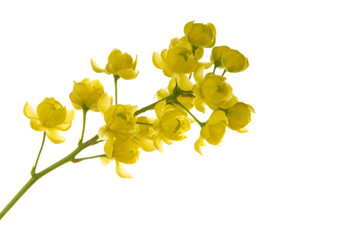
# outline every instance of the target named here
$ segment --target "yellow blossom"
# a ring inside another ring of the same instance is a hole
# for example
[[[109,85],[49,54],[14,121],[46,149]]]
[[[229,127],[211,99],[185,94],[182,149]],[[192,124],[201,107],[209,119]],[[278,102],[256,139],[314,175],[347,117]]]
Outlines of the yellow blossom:
[[[184,32],[188,40],[193,46],[198,47],[204,47],[209,48],[214,46],[216,39],[216,30],[213,24],[211,23],[204,24],[200,23],[194,23],[194,21],[191,21],[186,24],[184,28]]]
[[[245,128],[247,124],[251,121],[251,113],[255,113],[255,111],[251,105],[241,102],[237,102],[236,104],[227,110],[228,125],[230,128],[239,132],[248,132]]]
[[[138,128],[136,124],[136,118],[134,114],[137,109],[136,106],[116,104],[118,105],[111,105],[112,99],[106,93],[98,100],[98,105],[100,110],[103,114],[106,125],[100,128],[98,134],[101,139],[107,139],[116,137],[124,140],[129,138],[135,136],[138,131]]]
[[[227,49],[229,50],[224,51],[222,55],[222,62],[225,69],[229,72],[234,72],[232,73],[244,71],[249,65],[248,59],[242,54],[238,51],[233,49]]]
[[[198,140],[196,141],[194,146],[196,151],[202,155],[200,146],[205,146],[205,140],[209,143],[213,145],[218,145],[221,141],[224,136],[226,128],[227,120],[227,118],[224,112],[220,110],[215,110],[211,115],[208,120],[202,128],[200,132],[200,136]]]
[[[225,46],[217,46],[212,49],[212,53],[211,54],[210,59],[214,64],[216,68],[224,68],[222,61],[222,56],[223,52],[230,49],[229,47]]]
[[[60,134],[58,130],[64,131],[68,130],[71,126],[72,121],[75,116],[75,110],[68,110],[64,107],[57,101],[53,98],[46,98],[37,106],[36,113],[31,105],[27,101],[24,107],[23,112],[26,117],[30,119],[30,124],[31,128],[37,131],[41,131],[46,132],[47,137],[54,143],[58,144],[65,141],[64,137]]]
[[[162,145],[162,141],[168,144],[171,144],[173,140],[178,141],[182,140],[187,137],[183,134],[190,129],[190,125],[192,121],[187,115],[187,113],[183,110],[170,104],[166,105],[166,101],[162,101],[156,105],[154,109],[156,113],[157,118],[153,125],[156,132],[153,139],[154,141],[154,145],[159,151],[163,151]]]
[[[116,164],[116,171],[118,175],[123,178],[132,178],[131,174],[122,166],[122,163],[129,164],[133,164],[137,162],[140,153],[139,149],[139,145],[132,139],[122,140],[118,138],[112,138],[107,140],[104,147],[104,151],[107,157],[101,159],[103,164],[105,165],[111,161],[111,160],[115,160]]]
[[[211,57],[210,56],[211,61],[215,64],[215,67],[224,68],[229,72],[234,72],[232,73],[244,71],[249,65],[248,59],[242,54],[238,51],[230,48],[226,46],[213,47]]]
[[[105,68],[101,68],[96,62],[91,59],[91,65],[94,71],[98,73],[100,73],[104,72],[107,74],[112,74],[115,76],[121,77],[122,78],[128,80],[136,78],[139,72],[135,70],[137,63],[137,55],[135,61],[133,61],[133,59],[127,52],[123,53],[119,50],[118,49],[114,49],[109,55],[108,60],[108,62]]]
[[[74,85],[73,90],[70,94],[69,96],[71,101],[74,108],[79,110],[83,108],[84,108],[97,112],[99,112],[98,103],[99,98],[104,94],[104,89],[102,85],[99,80],[90,81],[89,78],[85,78],[87,79],[84,79],[80,82],[75,82],[74,80]]]
[[[187,39],[184,37],[180,39],[176,38],[172,39],[169,48],[162,51],[161,54],[154,52],[152,60],[156,68],[162,69],[164,74],[169,77],[176,79],[178,84],[181,89],[186,91],[191,90],[193,85],[189,78],[187,74],[189,74],[195,70],[198,66],[198,60],[202,57],[203,51],[199,50],[195,51],[195,54],[193,54],[191,44],[188,43]]]
[[[227,82],[225,82],[226,78],[213,73],[209,73],[203,76],[203,68],[200,68],[194,75],[196,83],[193,87],[193,91],[195,94],[195,105],[196,109],[202,112],[205,112],[205,104],[209,106],[210,108],[214,110],[218,108],[226,108],[230,107],[237,102],[237,98],[233,95],[232,88]]]

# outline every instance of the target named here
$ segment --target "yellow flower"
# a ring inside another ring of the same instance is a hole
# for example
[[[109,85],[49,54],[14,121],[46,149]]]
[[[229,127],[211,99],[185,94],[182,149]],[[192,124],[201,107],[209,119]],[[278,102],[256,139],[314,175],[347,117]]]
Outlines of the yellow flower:
[[[187,137],[183,134],[190,129],[190,125],[193,121],[188,117],[186,112],[179,108],[169,104],[167,106],[165,100],[156,105],[154,109],[156,113],[157,118],[153,125],[156,132],[153,139],[154,141],[154,145],[159,151],[163,151],[162,145],[162,141],[168,144],[171,144],[173,140],[178,141],[182,140]]]
[[[181,89],[186,91],[191,90],[193,85],[188,76],[186,75],[192,72],[196,69],[198,65],[198,61],[202,56],[203,52],[200,50],[195,50],[195,55],[193,54],[191,44],[189,44],[185,37],[180,39],[176,38],[172,39],[169,48],[162,51],[161,55],[155,51],[153,54],[153,63],[157,68],[162,69],[164,74],[169,77],[176,79],[178,85]]]
[[[74,80],[74,85],[73,90],[70,94],[69,96],[71,101],[74,108],[79,110],[83,108],[84,108],[97,112],[99,112],[98,103],[99,98],[104,94],[104,89],[102,85],[99,80],[90,81],[89,78],[85,78],[87,79],[84,79],[80,82],[75,82]]]
[[[205,146],[205,140],[209,143],[213,145],[218,145],[221,141],[224,136],[226,128],[227,120],[227,118],[224,112],[220,110],[215,110],[211,115],[208,120],[202,128],[200,132],[200,136],[198,140],[196,141],[194,146],[196,151],[201,154],[201,146]]]
[[[75,116],[75,110],[66,110],[66,107],[64,107],[57,101],[53,98],[46,98],[37,106],[36,113],[31,105],[27,101],[24,107],[23,112],[26,117],[30,119],[30,124],[31,128],[37,131],[41,131],[46,132],[47,137],[54,143],[58,144],[65,141],[64,137],[57,131],[59,130],[64,131],[68,130],[71,126],[72,121]]]
[[[209,48],[214,46],[216,39],[216,30],[213,24],[211,23],[204,24],[200,23],[194,23],[194,21],[191,21],[186,24],[184,28],[184,32],[188,40],[193,46],[198,47],[204,47]]]
[[[229,72],[234,72],[232,73],[244,71],[249,65],[248,59],[242,54],[238,51],[233,49],[229,49],[229,50],[224,51],[222,55],[222,62],[223,64],[225,69]]]
[[[107,139],[116,137],[117,138],[124,140],[129,138],[135,136],[138,131],[138,128],[136,124],[136,118],[134,114],[137,108],[136,106],[126,105],[116,104],[118,105],[111,105],[113,99],[106,94],[105,94],[98,100],[98,106],[100,110],[103,114],[106,125],[100,128],[98,134],[101,139]]]
[[[251,121],[251,113],[255,113],[255,111],[251,105],[243,103],[244,102],[237,102],[236,104],[227,110],[228,125],[230,128],[239,132],[248,132],[245,128],[247,124]]]
[[[115,160],[116,164],[116,171],[119,176],[123,178],[132,178],[131,174],[120,164],[122,163],[129,164],[133,164],[137,162],[140,153],[139,146],[136,142],[131,139],[122,140],[118,138],[112,138],[107,140],[104,147],[104,151],[108,158],[103,158],[101,159],[104,165],[108,164],[111,160]]]
[[[232,73],[244,71],[249,65],[248,59],[242,54],[238,51],[230,48],[226,46],[219,46],[213,48],[212,53],[210,58],[213,63],[214,63],[216,67],[223,68],[224,68],[229,72],[234,72]]]
[[[223,52],[230,49],[229,47],[225,46],[217,46],[212,49],[212,54],[211,52],[210,60],[214,63],[216,67],[220,68],[224,68],[222,61],[222,56]]]
[[[116,76],[118,76],[124,79],[128,80],[136,78],[139,72],[135,70],[137,63],[137,55],[135,61],[133,61],[133,59],[127,52],[123,53],[119,50],[118,49],[114,49],[109,55],[108,59],[108,63],[104,69],[99,66],[96,62],[91,59],[91,65],[94,71],[98,73],[100,73],[104,72],[107,74],[112,74]]]
[[[196,109],[202,112],[205,112],[205,106],[204,108],[205,103],[212,109],[214,110],[218,108],[227,108],[233,106],[237,102],[237,98],[233,95],[232,88],[229,84],[225,82],[226,78],[213,73],[209,73],[203,76],[203,68],[199,68],[199,70],[195,72],[194,76],[197,83],[193,87],[193,91],[195,94],[195,105]]]

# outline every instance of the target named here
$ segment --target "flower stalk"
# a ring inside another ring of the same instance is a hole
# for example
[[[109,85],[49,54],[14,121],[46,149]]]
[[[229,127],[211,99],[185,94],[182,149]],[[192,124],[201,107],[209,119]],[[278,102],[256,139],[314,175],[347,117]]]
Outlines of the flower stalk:
[[[46,132],[44,132],[43,135],[42,143],[40,149],[35,163],[31,171],[31,175],[33,176],[35,174],[37,165],[38,163],[38,161],[40,157],[44,144],[46,136]]]
[[[43,170],[38,173],[34,173],[29,180],[20,190],[13,198],[4,208],[0,213],[0,221],[6,214],[15,204],[27,191],[27,190],[31,188],[31,186],[41,178],[52,171],[70,161],[75,159],[76,155],[86,148],[94,144],[98,139],[98,135],[96,135],[81,145],[80,145],[73,151],[65,157],[47,168]]]

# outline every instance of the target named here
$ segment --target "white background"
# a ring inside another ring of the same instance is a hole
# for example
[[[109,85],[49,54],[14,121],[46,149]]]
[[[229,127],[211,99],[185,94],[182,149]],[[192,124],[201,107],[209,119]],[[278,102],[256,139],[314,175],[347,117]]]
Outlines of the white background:
[[[118,178],[113,164],[103,167],[98,159],[63,166],[38,181],[0,222],[0,239],[8,240],[23,239],[223,239],[360,239],[360,156],[359,68],[360,62],[359,12],[355,1],[175,1],[118,1],[3,1],[0,5],[0,56],[1,106],[0,208],[4,207],[29,178],[29,173],[41,144],[42,134],[31,129],[22,109],[27,100],[35,107],[46,97],[54,97],[71,109],[69,97],[74,80],[79,81],[87,77],[101,80],[107,92],[113,95],[113,81],[110,75],[93,73],[90,66],[90,57],[104,67],[109,53],[114,47],[138,57],[139,76],[136,80],[119,82],[119,102],[144,106],[154,101],[153,96],[157,90],[166,86],[169,79],[151,63],[152,53],[167,48],[171,38],[183,36],[183,26],[189,21],[212,22],[217,30],[217,45],[227,45],[242,52],[249,58],[250,66],[244,73],[226,75],[240,100],[252,105],[256,112],[246,134],[228,131],[220,146],[206,145],[201,156],[194,151],[193,144],[201,130],[194,124],[186,140],[165,147],[165,152],[141,153],[139,163],[128,167],[134,178],[130,180]],[[46,140],[38,168],[42,169],[69,153],[76,146],[81,130],[81,112],[77,112],[72,128],[63,134],[68,141],[57,146]],[[89,113],[86,138],[92,137],[103,123],[101,114]],[[102,153],[102,146],[97,146],[80,153],[83,157]],[[197,114],[205,122],[206,115]]]

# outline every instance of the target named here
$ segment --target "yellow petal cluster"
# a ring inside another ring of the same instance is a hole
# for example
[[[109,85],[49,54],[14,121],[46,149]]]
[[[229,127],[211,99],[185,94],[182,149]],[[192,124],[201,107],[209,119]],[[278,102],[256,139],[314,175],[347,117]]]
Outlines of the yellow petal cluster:
[[[53,98],[46,98],[37,106],[36,113],[31,105],[27,101],[24,107],[23,112],[26,117],[30,119],[30,124],[31,128],[37,131],[41,131],[46,132],[47,137],[54,143],[58,144],[64,142],[65,138],[59,133],[59,130],[64,131],[68,130],[71,126],[72,121],[75,116],[75,110],[68,110],[52,97]]]
[[[230,48],[226,46],[213,47],[211,57],[210,56],[211,61],[215,64],[215,67],[224,68],[226,69],[226,71],[234,73],[244,71],[249,65],[248,59],[241,53],[238,51]]]
[[[193,55],[191,44],[188,43],[187,39],[184,37],[180,39],[176,38],[172,39],[169,49],[164,49],[161,54],[154,52],[152,60],[154,65],[158,68],[163,70],[164,75],[171,78],[176,79],[177,82],[180,88],[184,90],[191,90],[193,84],[191,82],[187,74],[191,73],[197,68],[198,64],[198,59],[202,57],[202,52],[198,51]]]
[[[83,109],[87,109],[91,110],[95,112],[99,112],[98,103],[99,98],[104,94],[104,89],[102,85],[99,80],[90,81],[90,78],[86,78],[79,82],[74,81],[74,85],[73,90],[70,94],[69,96],[71,101],[74,108],[78,110]]]
[[[226,128],[227,122],[227,118],[224,112],[220,110],[215,110],[211,115],[208,120],[202,128],[201,127],[200,135],[199,139],[196,141],[194,146],[196,151],[201,154],[201,149],[200,147],[205,145],[205,140],[210,144],[214,145],[218,145],[221,141],[224,136]]]
[[[104,147],[104,151],[107,156],[106,158],[102,158],[102,162],[105,164],[114,159],[116,163],[116,171],[119,176],[123,178],[130,178],[131,175],[122,164],[133,164],[137,162],[140,152],[140,148],[148,152],[153,151],[156,149],[153,143],[153,138],[155,131],[151,125],[155,120],[145,117],[135,117],[136,106],[119,104],[115,105],[112,105],[112,98],[105,94],[99,99],[98,105],[100,110],[104,116],[105,125],[99,129],[98,135],[102,139],[107,140]]]
[[[250,123],[251,119],[251,113],[255,113],[255,112],[254,108],[250,105],[242,102],[237,102],[236,104],[227,110],[228,125],[230,128],[239,132],[244,132],[248,131],[245,128],[248,123]]]
[[[194,23],[194,21],[191,21],[186,24],[184,28],[184,32],[188,40],[193,46],[198,47],[203,47],[210,48],[214,46],[216,39],[216,30],[213,24],[211,23],[204,24],[200,23]]]
[[[136,78],[139,72],[135,70],[137,63],[137,55],[135,61],[133,59],[127,52],[123,53],[118,49],[113,49],[111,53],[109,54],[108,59],[108,63],[107,63],[105,68],[101,68],[96,62],[91,59],[91,65],[93,70],[98,73],[102,73],[103,72],[107,74],[112,74],[115,76],[121,77],[122,78],[128,80]]]
[[[134,115],[137,108],[136,106],[126,105],[116,104],[118,105],[113,105],[108,108],[104,114],[104,118],[106,125],[100,128],[98,134],[101,139],[107,139],[116,137],[124,140],[129,138],[135,136],[138,130],[136,123],[136,119]]]
[[[195,94],[195,106],[198,111],[205,112],[205,104],[214,110],[220,108],[227,108],[233,106],[237,102],[237,98],[233,95],[233,91],[231,85],[226,82],[226,78],[212,73],[207,73],[203,78],[203,73],[200,68],[199,71],[195,73],[195,77],[196,83],[193,87],[193,91]]]
[[[179,141],[185,139],[186,137],[184,134],[190,129],[190,125],[193,121],[188,117],[186,112],[180,108],[171,104],[167,105],[165,101],[162,101],[155,106],[155,110],[157,118],[153,125],[156,132],[153,139],[154,145],[159,151],[163,152],[162,142],[163,140],[166,144],[170,144],[174,141]]]

